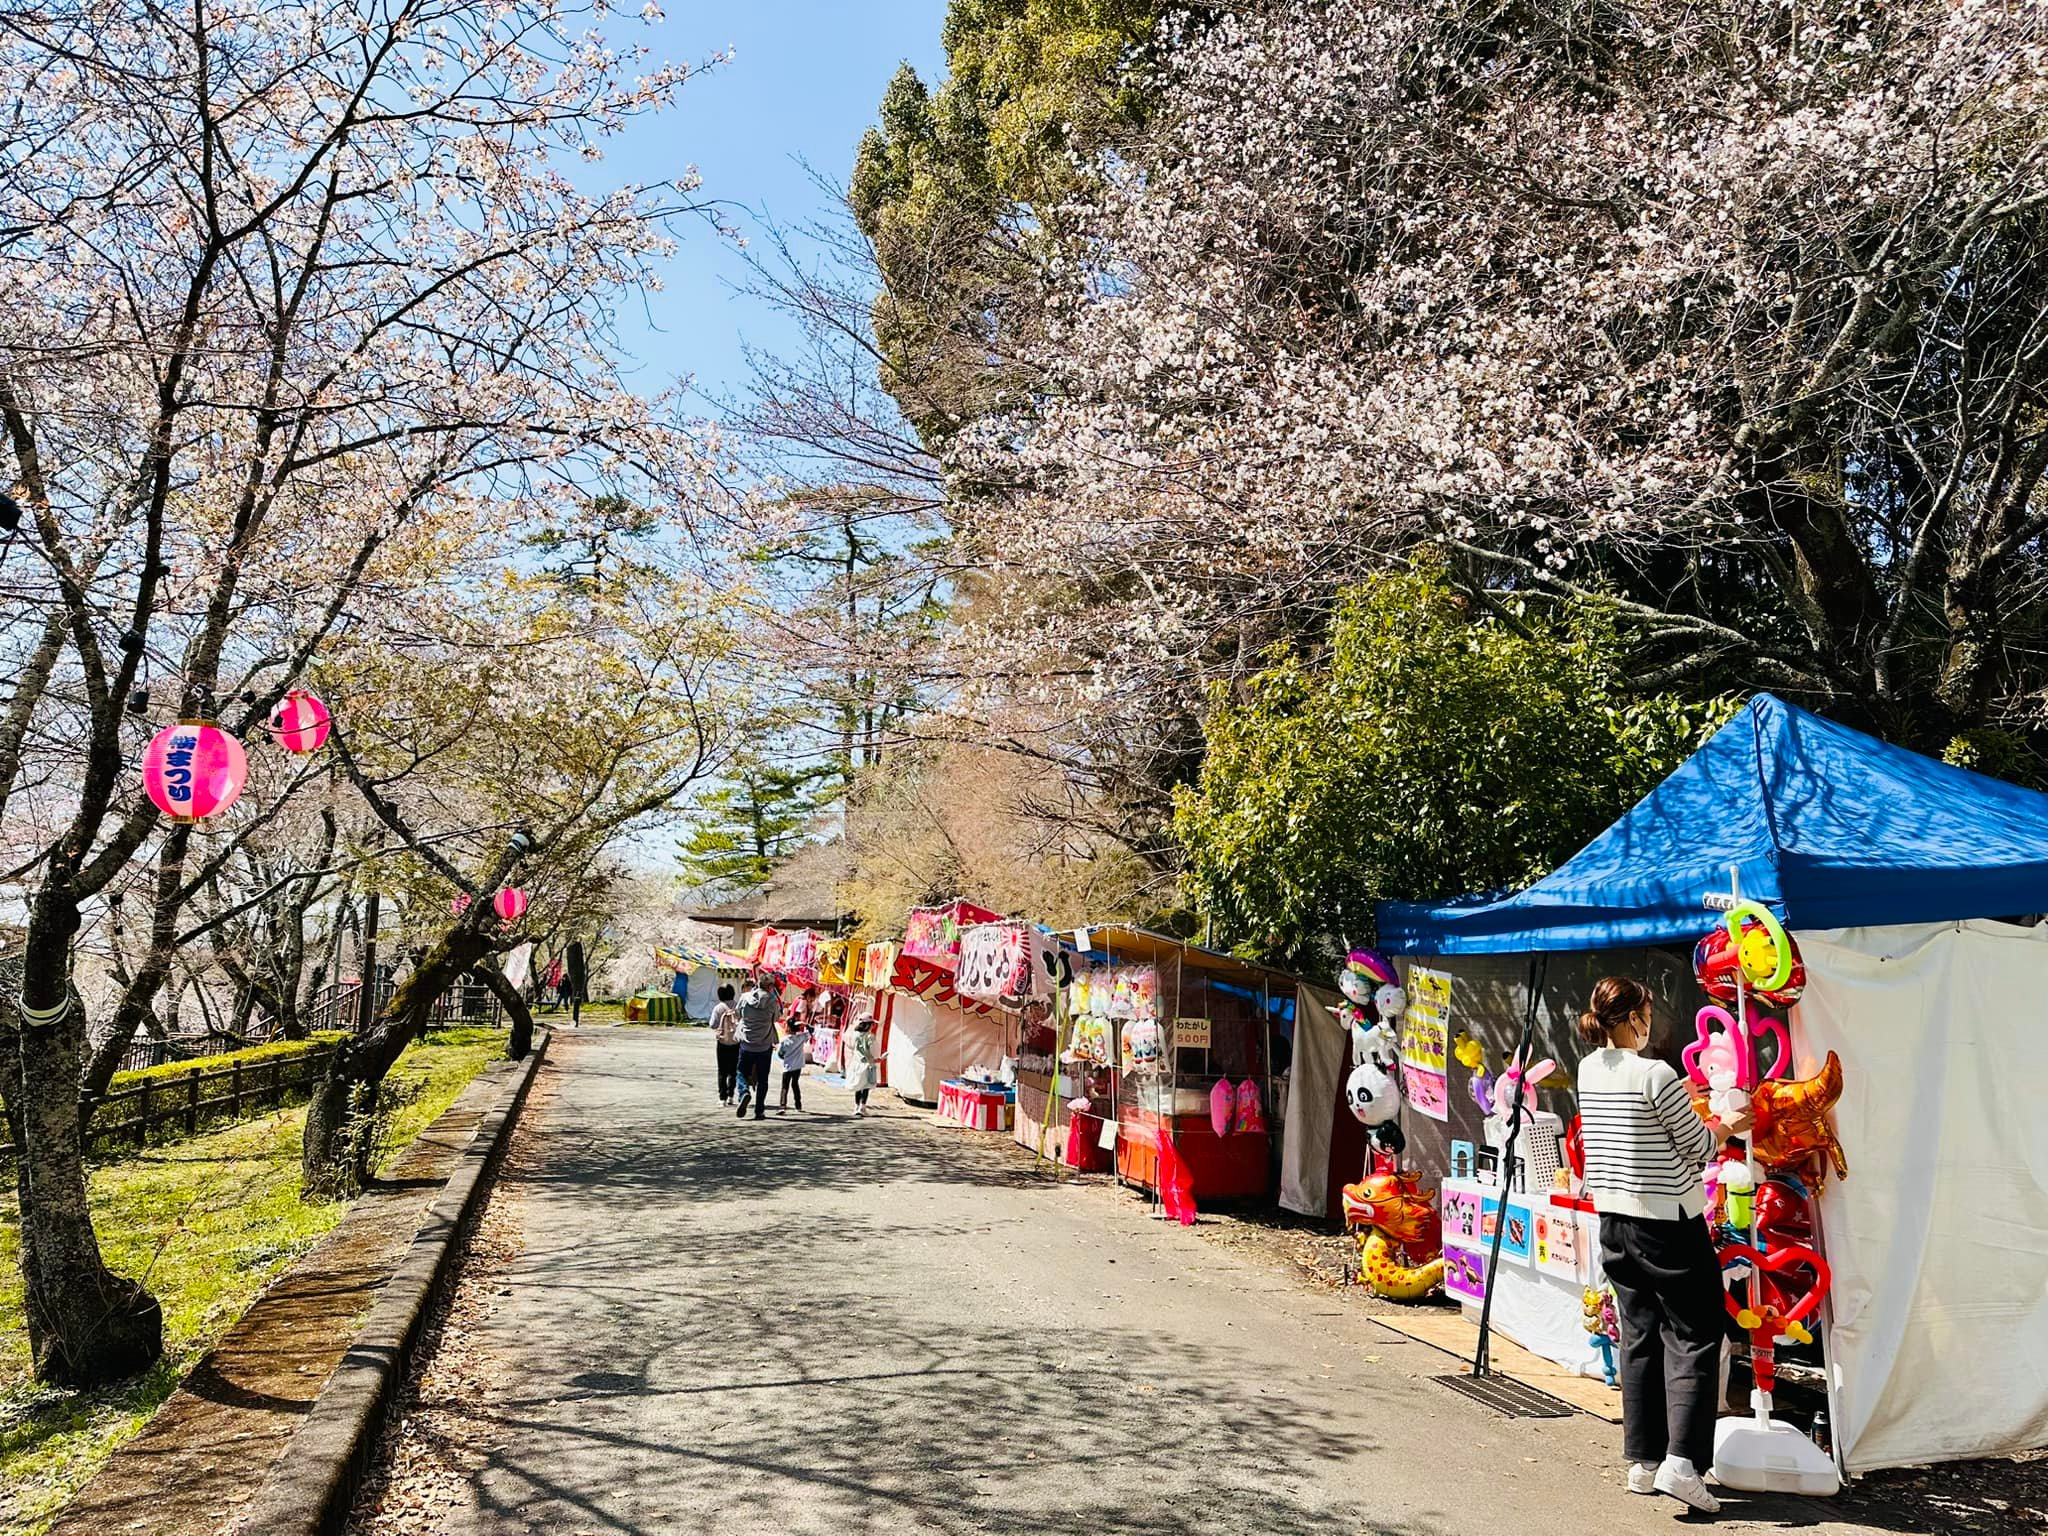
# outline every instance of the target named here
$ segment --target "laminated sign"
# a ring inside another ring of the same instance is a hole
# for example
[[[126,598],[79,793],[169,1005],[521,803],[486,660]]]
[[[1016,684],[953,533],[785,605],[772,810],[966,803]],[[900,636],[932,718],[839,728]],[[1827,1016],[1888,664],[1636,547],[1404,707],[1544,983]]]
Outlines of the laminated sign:
[[[1441,1122],[1448,1121],[1447,1068],[1452,977],[1416,966],[1407,975],[1407,1008],[1400,1036],[1404,1094],[1410,1106],[1424,1116]]]

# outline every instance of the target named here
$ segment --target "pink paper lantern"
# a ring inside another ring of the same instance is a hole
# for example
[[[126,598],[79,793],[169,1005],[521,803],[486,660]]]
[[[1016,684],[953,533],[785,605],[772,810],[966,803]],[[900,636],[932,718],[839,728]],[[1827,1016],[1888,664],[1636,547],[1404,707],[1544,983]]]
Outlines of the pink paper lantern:
[[[272,712],[269,723],[271,730],[284,750],[298,756],[318,751],[327,739],[331,729],[331,713],[323,701],[311,692],[295,689],[288,692]]]
[[[528,908],[528,896],[524,889],[505,887],[498,890],[493,899],[493,908],[499,918],[509,924],[517,921]]]
[[[472,899],[467,892],[458,892],[451,902],[451,911],[458,917],[468,909]]]
[[[151,741],[141,762],[144,786],[153,803],[173,822],[195,824],[222,814],[236,802],[247,780],[247,762],[241,743],[213,721],[185,719],[159,732]]]

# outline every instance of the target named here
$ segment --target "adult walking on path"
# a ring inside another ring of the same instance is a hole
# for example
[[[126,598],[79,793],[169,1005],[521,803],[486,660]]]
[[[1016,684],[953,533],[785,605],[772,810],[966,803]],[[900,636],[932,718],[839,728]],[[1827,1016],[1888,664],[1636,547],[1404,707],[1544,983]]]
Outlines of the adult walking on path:
[[[1668,1063],[1641,1054],[1651,1044],[1652,997],[1645,985],[1631,977],[1607,977],[1597,984],[1578,1028],[1592,1051],[1577,1073],[1588,1191],[1599,1214],[1602,1258],[1619,1314],[1627,1486],[1636,1494],[1668,1493],[1703,1514],[1721,1507],[1702,1477],[1713,1461],[1720,1353],[1725,1313],[1719,1262],[1704,1222],[1703,1168],[1721,1144],[1750,1126],[1746,1114],[1711,1126],[1695,1114],[1687,1087]]]
[[[735,1004],[736,990],[731,984],[721,984],[717,990],[717,1000],[712,1011],[710,1022],[715,1043],[718,1091],[721,1104],[728,1105],[732,1103],[738,1075],[740,1018]]]
[[[755,1120],[765,1119],[765,1104],[771,1066],[778,1039],[776,1025],[781,1009],[777,989],[766,977],[757,974],[749,979],[748,986],[737,1000],[739,1088],[737,1118],[745,1118],[751,1099]]]

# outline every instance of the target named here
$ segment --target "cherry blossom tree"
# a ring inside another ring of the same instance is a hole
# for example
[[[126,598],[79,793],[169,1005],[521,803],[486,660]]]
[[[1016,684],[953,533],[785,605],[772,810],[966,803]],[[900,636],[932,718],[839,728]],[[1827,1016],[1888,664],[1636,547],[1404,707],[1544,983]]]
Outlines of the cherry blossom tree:
[[[1458,554],[1476,598],[1505,586],[1575,595],[1642,626],[1641,676],[1649,687],[1781,687],[1925,747],[1968,758],[1995,731],[2042,732],[2040,638],[2048,628],[2048,318],[2048,12],[1984,0],[1757,8],[1745,3],[1524,4],[1477,10],[1445,0],[1261,0],[1166,29],[1152,137],[1103,168],[1107,187],[1053,281],[1033,389],[959,437],[955,476],[989,490],[957,508],[979,561],[1011,583],[975,636],[977,671],[1055,700],[1075,744],[1107,716],[1167,718],[1206,681],[1234,679],[1265,644],[1319,635],[1340,589],[1428,541]]]
[[[200,835],[163,829],[131,770],[148,729],[169,716],[216,713],[245,735],[328,643],[374,609],[404,614],[428,571],[504,559],[503,537],[596,483],[675,486],[697,463],[664,402],[641,400],[621,383],[609,323],[615,297],[647,283],[690,199],[690,183],[591,191],[576,164],[601,157],[603,138],[671,99],[689,72],[606,41],[602,4],[226,0],[141,8],[101,0],[58,0],[12,14],[0,29],[0,90],[10,109],[0,148],[0,413],[24,524],[4,555],[11,692],[0,729],[0,841],[27,892],[27,938],[0,1005],[6,1100],[17,1143],[28,1320],[35,1366],[44,1379],[89,1384],[139,1369],[160,1352],[160,1314],[147,1290],[103,1266],[85,1199],[78,1093],[87,1027],[72,979],[75,943],[104,891],[149,848],[162,881],[184,890]]]

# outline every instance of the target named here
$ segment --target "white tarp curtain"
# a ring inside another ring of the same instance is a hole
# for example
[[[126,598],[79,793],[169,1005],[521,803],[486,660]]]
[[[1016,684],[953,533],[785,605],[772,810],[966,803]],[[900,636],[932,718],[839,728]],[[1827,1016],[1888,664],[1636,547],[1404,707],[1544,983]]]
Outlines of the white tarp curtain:
[[[957,1076],[968,1067],[979,1063],[993,1070],[999,1067],[1004,1056],[1005,1028],[1001,1013],[970,1013],[949,1004],[934,1005],[919,997],[898,993],[893,1000],[886,1057],[888,1086],[902,1098],[935,1103],[942,1080]]]
[[[687,976],[684,1006],[687,1017],[696,1021],[708,1021],[716,1000],[717,987],[722,984],[735,985],[731,977],[722,977],[714,965],[700,965]]]
[[[2048,1444],[2048,1038],[2048,929],[1972,921],[1798,934],[1810,981],[1797,1012],[1796,1071],[1806,1077],[1835,1049],[1844,1064],[1845,1088],[1834,1117],[1850,1170],[1847,1180],[1831,1180],[1820,1205],[1825,1247],[1834,1276],[1829,1346],[1836,1371],[1835,1433],[1850,1471],[2009,1452]]]
[[[1338,993],[1299,983],[1297,987],[1293,1049],[1282,1149],[1279,1198],[1282,1208],[1314,1218],[1330,1214],[1329,1164],[1332,1122],[1340,1086],[1348,1069],[1348,1036],[1331,1011],[1341,1000]]]

